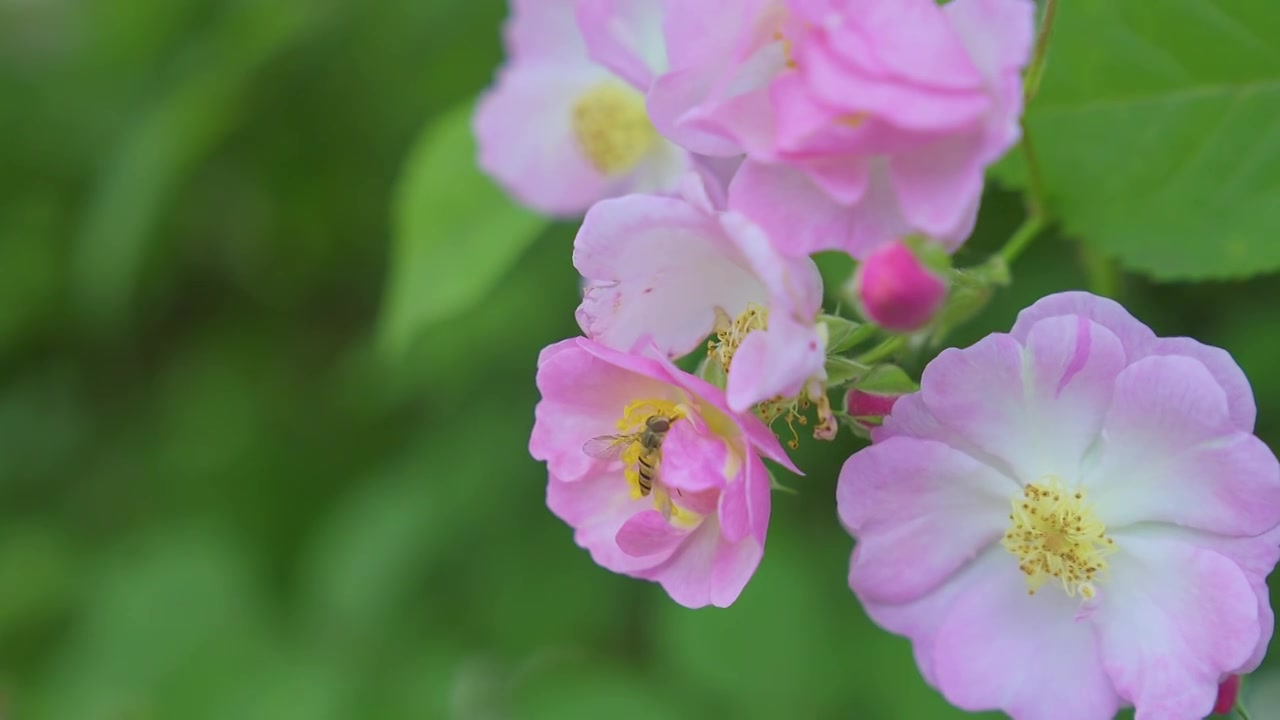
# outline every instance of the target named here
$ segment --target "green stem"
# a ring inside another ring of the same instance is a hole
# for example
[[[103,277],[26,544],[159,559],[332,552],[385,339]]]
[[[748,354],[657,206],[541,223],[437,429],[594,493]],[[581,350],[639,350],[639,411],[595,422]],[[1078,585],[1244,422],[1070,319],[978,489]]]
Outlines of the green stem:
[[[1237,698],[1234,709],[1236,713],[1240,716],[1241,720],[1251,720],[1251,717],[1245,708],[1241,700]]]
[[[999,255],[1006,265],[1010,265],[1040,233],[1044,228],[1046,224],[1043,217],[1040,213],[1031,213],[1024,221],[1000,250]]]
[[[1024,98],[1028,105],[1037,92],[1046,63],[1049,45],[1057,10],[1057,0],[1047,0],[1041,20],[1032,58],[1028,67],[1024,82]]]
[[[905,346],[907,338],[904,336],[895,336],[886,340],[857,358],[856,361],[866,365],[871,365],[894,356],[899,350]]]
[[[1022,137],[1020,145],[1027,170],[1028,180],[1025,202],[1029,216],[1047,217],[1047,194],[1043,176],[1034,142],[1024,116],[1022,123]]]
[[[1089,290],[1094,294],[1113,298],[1118,297],[1121,288],[1122,276],[1114,260],[1102,254],[1090,245],[1082,242],[1078,244],[1080,261],[1088,279]]]

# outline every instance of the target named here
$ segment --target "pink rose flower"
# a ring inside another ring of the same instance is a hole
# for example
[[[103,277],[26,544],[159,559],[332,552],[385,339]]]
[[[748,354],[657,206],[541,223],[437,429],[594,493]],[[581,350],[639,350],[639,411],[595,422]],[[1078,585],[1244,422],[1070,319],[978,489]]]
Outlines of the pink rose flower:
[[[675,601],[688,607],[728,606],[737,598],[762,558],[770,511],[770,480],[761,455],[796,471],[777,440],[756,416],[730,411],[720,390],[676,368],[652,347],[642,355],[625,354],[582,337],[548,346],[539,357],[537,382],[541,395],[529,448],[534,458],[548,462],[547,504],[553,512],[575,529],[574,538],[603,568],[661,584]]]
[[[902,241],[894,241],[875,250],[861,263],[853,279],[853,290],[859,305],[867,318],[884,328],[898,332],[914,332],[926,326],[942,306],[947,296],[947,285],[944,279],[927,269]]]
[[[717,333],[708,354],[727,370],[727,405],[740,413],[767,399],[797,396],[807,384],[818,386],[825,380],[825,327],[816,322],[822,304],[822,280],[810,258],[784,258],[759,228],[738,213],[719,211],[715,206],[715,184],[692,174],[686,178],[685,197],[629,196],[600,202],[588,212],[575,242],[574,264],[589,283],[576,316],[585,334],[609,347],[626,351],[646,335],[669,357],[681,357],[703,346],[710,334]]]
[[[661,9],[649,2],[581,3],[580,19],[591,31],[585,41],[571,0],[512,0],[512,14],[504,30],[509,62],[500,70],[496,84],[481,97],[473,123],[479,148],[478,165],[523,204],[552,215],[577,216],[599,199],[634,192],[673,190],[686,167],[687,153],[662,138],[649,122],[643,98],[654,69],[648,60],[663,53],[659,24]]]
[[[669,7],[665,33],[670,69],[654,82],[648,98],[655,126],[690,150],[707,154],[747,153],[749,159],[730,188],[730,203],[784,242],[787,253],[801,256],[821,249],[841,249],[860,259],[882,244],[908,233],[928,234],[954,251],[971,232],[982,193],[985,169],[1018,141],[1022,98],[1020,72],[1031,53],[1034,5],[1030,0],[957,0],[941,8],[932,0],[754,0],[745,3],[704,0]]]
[[[1280,467],[1271,451],[1252,434],[1256,411],[1247,380],[1227,353],[1186,338],[1159,338],[1115,302],[1083,293],[1053,294],[1022,312],[1010,334],[993,334],[967,349],[947,349],[924,370],[920,392],[900,398],[868,447],[847,460],[837,490],[840,519],[857,539],[849,574],[850,585],[879,625],[911,639],[921,673],[951,702],[964,710],[1002,710],[1017,720],[1110,720],[1121,706],[1135,705],[1138,720],[1199,720],[1213,709],[1221,680],[1258,667],[1274,628],[1265,579],[1280,555]]]

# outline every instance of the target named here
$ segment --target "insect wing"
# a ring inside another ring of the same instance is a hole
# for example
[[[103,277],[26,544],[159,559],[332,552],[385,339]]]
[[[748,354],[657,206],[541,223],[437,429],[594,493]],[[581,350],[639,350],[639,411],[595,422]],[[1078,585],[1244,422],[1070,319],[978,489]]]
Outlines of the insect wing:
[[[592,438],[583,445],[583,452],[590,457],[605,460],[619,459],[625,448],[635,439],[630,435],[605,435]]]

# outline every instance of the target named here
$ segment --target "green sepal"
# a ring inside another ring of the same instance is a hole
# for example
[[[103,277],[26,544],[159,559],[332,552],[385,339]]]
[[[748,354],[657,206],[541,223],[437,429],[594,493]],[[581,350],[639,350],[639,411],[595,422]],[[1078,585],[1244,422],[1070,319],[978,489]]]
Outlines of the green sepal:
[[[877,328],[873,325],[862,323],[835,315],[823,314],[818,316],[818,322],[826,327],[827,337],[827,354],[836,355],[848,350],[876,335]]]
[[[775,490],[789,494],[798,495],[799,491],[796,489],[782,484],[777,478],[774,472],[770,469],[766,468],[769,478],[771,491]]]
[[[880,364],[871,369],[870,372],[854,383],[853,388],[869,393],[879,395],[900,395],[912,393],[919,390],[919,385],[906,371],[896,365],[886,364]]]
[[[859,380],[872,371],[872,367],[849,358],[838,356],[827,357],[825,367],[827,378],[826,384],[828,388],[838,387]]]
[[[727,385],[727,375],[723,366],[717,361],[708,356],[702,359],[695,374],[700,378],[722,390],[726,389]]]

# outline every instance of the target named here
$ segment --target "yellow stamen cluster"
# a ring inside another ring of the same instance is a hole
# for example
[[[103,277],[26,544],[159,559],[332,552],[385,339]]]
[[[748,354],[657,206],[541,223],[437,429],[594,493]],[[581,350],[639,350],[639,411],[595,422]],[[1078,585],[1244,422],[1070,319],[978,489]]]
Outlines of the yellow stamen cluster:
[[[813,436],[818,439],[829,440],[833,438],[836,432],[836,420],[824,388],[805,388],[797,397],[778,397],[760,403],[757,411],[766,424],[772,425],[776,420],[783,419],[792,436],[786,443],[793,450],[799,447],[799,435],[795,426],[808,426],[809,420],[806,413],[812,407],[816,408],[817,423],[813,430]]]
[[[750,302],[744,311],[731,320],[722,310],[717,310],[716,339],[708,341],[708,356],[717,362],[728,372],[734,355],[744,339],[751,331],[767,329],[768,317],[768,309]]]
[[[618,82],[607,82],[593,87],[578,98],[571,110],[574,135],[587,158],[596,169],[606,175],[619,175],[630,171],[651,151],[658,139],[658,135],[648,118],[643,97],[639,92]]]
[[[1022,495],[1012,498],[1011,528],[1004,535],[1002,545],[1018,559],[1020,570],[1026,575],[1029,594],[1033,594],[1050,578],[1057,579],[1069,597],[1081,596],[1089,600],[1097,594],[1094,583],[1107,569],[1106,556],[1115,552],[1114,541],[1105,535],[1105,527],[1086,503],[1084,491],[1067,489],[1057,477],[1049,477],[1036,484],[1027,484]]]

